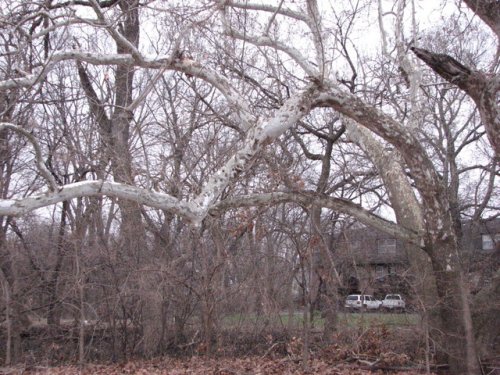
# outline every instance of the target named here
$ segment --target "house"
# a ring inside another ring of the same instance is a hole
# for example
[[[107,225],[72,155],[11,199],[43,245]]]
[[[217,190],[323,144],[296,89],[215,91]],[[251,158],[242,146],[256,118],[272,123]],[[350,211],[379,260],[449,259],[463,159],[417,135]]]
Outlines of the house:
[[[335,252],[343,265],[342,274],[349,293],[360,292],[371,294],[390,292],[400,292],[404,294],[409,292],[412,276],[408,271],[409,267],[408,254],[410,248],[408,244],[373,228],[367,227],[359,227],[342,232],[338,237]],[[470,276],[472,289],[476,289],[489,282],[495,269],[498,269],[498,263],[500,248],[500,219],[476,222],[468,221],[462,222],[462,235],[461,246],[464,268]]]
[[[494,274],[500,267],[500,218],[492,220],[476,222],[469,221],[462,224],[462,246],[463,266],[469,277],[470,291],[475,293],[491,283]]]
[[[407,274],[408,264],[407,250],[408,244],[387,234],[370,227],[359,227],[341,233],[335,252],[342,264],[342,274],[349,293],[361,292],[368,294],[375,294],[381,288],[381,284],[401,284]]]
[[[462,223],[462,230],[463,234],[462,236],[463,250],[470,255],[474,255],[476,257],[490,254],[499,250],[500,248],[500,218],[492,220],[476,222],[468,221]]]

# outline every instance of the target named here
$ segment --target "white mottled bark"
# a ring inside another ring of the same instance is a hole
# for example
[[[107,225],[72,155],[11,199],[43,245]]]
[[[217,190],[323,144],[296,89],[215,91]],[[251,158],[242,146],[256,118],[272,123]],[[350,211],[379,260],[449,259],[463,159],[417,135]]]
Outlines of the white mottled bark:
[[[265,146],[271,143],[278,137],[291,127],[310,110],[315,89],[311,87],[303,92],[287,100],[271,119],[255,126],[248,132],[243,147],[238,151],[228,160],[224,166],[211,176],[199,195],[193,201],[201,212],[206,212],[216,200],[231,180],[239,174],[256,154],[259,151]]]
[[[366,152],[376,167],[383,181],[398,223],[406,228],[411,228],[419,233],[423,234],[424,226],[421,208],[410,182],[400,162],[400,155],[394,150],[386,150],[381,143],[377,141],[367,129],[348,121],[346,127],[350,137]],[[410,266],[410,271],[415,277],[414,286],[419,302],[418,306],[427,329],[431,319],[428,311],[434,309],[437,298],[436,282],[428,255],[418,246],[407,246],[407,255]],[[431,323],[437,325],[440,321]]]
[[[317,106],[328,106],[336,110],[372,131],[393,145],[400,153],[404,161],[411,171],[411,176],[418,188],[426,208],[424,220],[437,223],[442,204],[446,204],[446,199],[440,196],[446,193],[440,189],[441,183],[432,163],[428,157],[424,148],[412,133],[402,126],[391,117],[365,103],[361,99],[334,86],[330,85],[326,91],[318,96]],[[435,237],[441,228],[437,228],[434,232],[429,234]]]
[[[255,118],[251,112],[246,101],[241,95],[232,85],[227,78],[191,59],[179,59],[172,56],[156,56],[152,57],[144,56],[137,60],[132,54],[101,54],[88,51],[74,50],[70,51],[58,51],[52,54],[41,69],[37,73],[27,74],[23,77],[0,80],[0,91],[22,88],[28,88],[33,86],[44,80],[50,72],[55,68],[57,64],[63,61],[78,61],[88,63],[94,65],[128,65],[152,69],[175,70],[201,79],[209,83],[215,87],[224,95],[230,106],[239,117],[242,124],[243,129],[247,129],[255,124]]]
[[[48,206],[78,197],[89,196],[105,196],[128,199],[153,207],[174,212],[188,219],[194,219],[198,216],[198,212],[190,202],[182,202],[170,195],[115,182],[96,180],[98,181],[86,181],[68,184],[55,191],[28,197],[16,199],[6,199],[0,200],[0,215],[7,215],[20,216],[36,209]]]
[[[396,151],[388,151],[378,142],[366,128],[363,128],[347,120],[346,128],[351,139],[359,144],[362,149],[366,152],[376,167],[380,174],[388,193],[390,202],[399,223],[408,228],[412,228],[421,234],[424,225],[420,206],[413,189],[399,161],[400,157]]]
[[[53,178],[42,163],[40,148],[32,136],[13,124],[4,124],[5,128],[19,132],[28,137],[37,151],[37,163],[41,172],[50,181],[49,185],[53,191],[45,194],[18,199],[0,200],[0,215],[21,215],[36,209],[78,197],[85,196],[103,195],[131,200],[142,204],[176,213],[195,223],[200,223],[226,186],[245,168],[258,151],[273,141],[293,125],[310,110],[314,96],[315,89],[311,86],[300,94],[291,98],[278,110],[272,118],[253,127],[248,133],[243,145],[238,152],[234,154],[222,168],[211,176],[199,195],[189,202],[183,202],[170,195],[143,189],[121,183],[105,181],[84,181],[59,187],[49,178]]]

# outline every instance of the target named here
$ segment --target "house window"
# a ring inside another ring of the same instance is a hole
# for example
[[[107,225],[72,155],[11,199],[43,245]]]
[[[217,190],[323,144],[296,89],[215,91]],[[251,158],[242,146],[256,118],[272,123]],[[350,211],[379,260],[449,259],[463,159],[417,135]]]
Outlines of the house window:
[[[396,253],[396,240],[394,239],[382,239],[378,240],[378,253],[381,255],[395,255]]]
[[[383,265],[377,265],[375,269],[375,275],[377,279],[385,277],[388,273],[387,267]]]
[[[500,242],[500,233],[494,236],[489,234],[483,234],[482,237],[482,249],[485,250],[494,250],[497,243]]]
[[[358,240],[355,239],[351,241],[351,249],[354,250],[360,250],[361,248],[361,242],[362,241]]]

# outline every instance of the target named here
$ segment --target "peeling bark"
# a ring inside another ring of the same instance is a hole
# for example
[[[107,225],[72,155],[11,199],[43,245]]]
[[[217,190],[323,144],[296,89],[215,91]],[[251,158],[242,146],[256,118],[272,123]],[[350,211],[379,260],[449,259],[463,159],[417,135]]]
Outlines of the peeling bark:
[[[287,100],[271,119],[258,124],[249,131],[241,149],[232,156],[225,165],[211,176],[199,195],[193,201],[201,212],[207,212],[216,201],[223,190],[237,175],[245,169],[255,155],[264,147],[268,145],[290,128],[310,110],[317,88],[313,85],[303,92]]]

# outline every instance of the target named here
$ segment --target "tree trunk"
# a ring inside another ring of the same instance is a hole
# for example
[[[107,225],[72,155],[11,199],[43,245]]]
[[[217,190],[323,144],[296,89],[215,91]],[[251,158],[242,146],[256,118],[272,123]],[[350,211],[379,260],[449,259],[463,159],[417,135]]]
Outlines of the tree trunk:
[[[439,299],[437,307],[441,318],[440,332],[434,332],[434,336],[438,338],[438,343],[447,355],[451,373],[456,374],[477,374],[481,373],[476,351],[473,333],[471,313],[468,300],[469,296],[468,289],[464,281],[463,272],[456,256],[457,252],[456,242],[449,240],[439,240],[434,243],[432,249],[430,249],[432,264],[436,281],[437,291]]]
[[[345,101],[333,107],[371,129],[395,145],[409,168],[415,172],[412,176],[415,185],[421,195],[421,204],[416,203],[414,195],[410,194],[403,200],[407,205],[405,210],[411,213],[411,207],[421,208],[424,221],[425,249],[431,260],[439,299],[439,313],[441,320],[440,329],[443,335],[440,341],[441,346],[448,355],[450,367],[453,373],[462,374],[479,374],[479,364],[476,356],[470,309],[468,303],[468,292],[463,280],[463,276],[458,257],[458,242],[450,212],[450,206],[447,189],[440,180],[431,162],[419,143],[414,140],[411,133],[406,134],[407,139],[397,133],[388,133],[384,127],[372,127],[377,122],[393,120],[380,113],[372,112],[369,116],[370,108],[355,98],[349,103]],[[408,220],[409,225],[414,221],[418,226],[422,223],[419,218]],[[406,217],[405,211],[401,210],[401,219],[398,213],[398,222]],[[397,184],[387,184],[387,186],[394,185],[391,194],[398,191]],[[355,111],[357,105],[363,108],[363,111]],[[391,197],[391,202],[398,201],[395,197]],[[392,172],[393,168],[388,166],[387,171]],[[413,199],[416,204],[409,205]],[[462,363],[465,357],[467,364]],[[397,176],[405,174],[396,173]],[[394,124],[394,129],[399,125]],[[414,227],[418,230],[419,226]]]
[[[134,75],[135,67],[128,65],[118,65],[116,69],[115,82],[115,100],[113,112],[109,118],[103,102],[101,103],[92,86],[91,81],[81,63],[77,65],[80,79],[94,117],[99,124],[103,144],[107,147],[104,153],[104,166],[110,158],[112,174],[115,182],[134,184],[134,174],[132,170],[132,157],[130,149],[130,127],[134,116],[133,109],[129,107],[133,102]],[[147,249],[145,230],[143,225],[140,207],[138,203],[124,199],[119,199],[118,204],[121,216],[119,249],[124,263],[139,268],[144,262],[142,255]],[[148,336],[143,339],[143,351],[149,355],[157,350],[161,336],[156,334],[161,331],[161,298],[154,297],[149,291],[155,285],[146,285],[143,280],[136,280],[135,285],[145,290],[141,295],[143,315],[144,334]],[[139,43],[139,13],[137,0],[126,0],[118,3],[123,18],[119,27],[121,35],[132,45],[137,48]],[[130,53],[127,47],[118,42],[116,42],[117,53]]]
[[[490,286],[482,290],[475,296],[473,305],[475,308],[473,312],[473,319],[479,355],[483,358],[487,357],[490,358],[495,355],[495,342],[500,336],[500,270],[499,268],[493,278]]]
[[[392,207],[395,213],[398,224],[408,228],[412,228],[418,232],[422,232],[423,222],[420,204],[400,162],[401,158],[398,152],[394,150],[389,152],[375,139],[370,131],[349,121],[346,126],[349,136],[360,144],[377,168],[387,190]],[[410,267],[410,275],[414,276],[414,282],[412,286],[418,299],[419,309],[424,316],[423,325],[439,325],[440,314],[431,314],[437,298],[436,283],[429,257],[420,247],[408,244],[405,248]],[[424,331],[428,333],[428,327],[424,327]]]
[[[65,247],[66,219],[69,206],[69,201],[64,201],[62,205],[61,215],[57,237],[57,243],[56,248],[57,254],[56,263],[52,271],[52,274],[47,284],[47,290],[49,294],[48,301],[47,324],[52,329],[60,326],[61,313],[62,313],[60,306],[58,302],[59,296],[59,282],[61,270],[63,264],[65,253]]]
[[[142,312],[143,334],[143,347],[144,355],[148,358],[150,358],[157,354],[158,354],[159,346],[161,342],[162,332],[162,315],[161,317],[162,309],[161,296],[156,287],[152,290],[146,290],[154,284],[152,279],[146,278],[142,287],[144,291],[142,296],[143,306]]]
[[[338,318],[337,320],[338,306],[338,300],[336,297],[336,291],[329,291],[328,286],[326,286],[327,292],[324,303],[324,311],[323,316],[325,320],[323,334],[323,340],[327,343],[331,343],[333,335],[337,329]]]
[[[10,300],[10,292],[8,282],[4,278],[2,273],[2,278],[0,282],[5,299],[5,313],[6,331],[7,337],[5,355],[5,366],[11,366],[12,356],[11,352],[12,350],[12,326]]]
[[[14,267],[10,259],[10,255],[7,250],[5,254],[0,254],[0,272],[3,273],[3,280],[4,287],[7,291],[8,301],[6,301],[9,314],[10,345],[8,349],[10,352],[10,359],[12,365],[18,362],[21,356],[22,350],[21,333],[30,326],[30,322],[25,307],[19,301],[19,289],[18,282],[15,275]],[[3,243],[2,237],[0,240],[0,248],[2,247]]]

